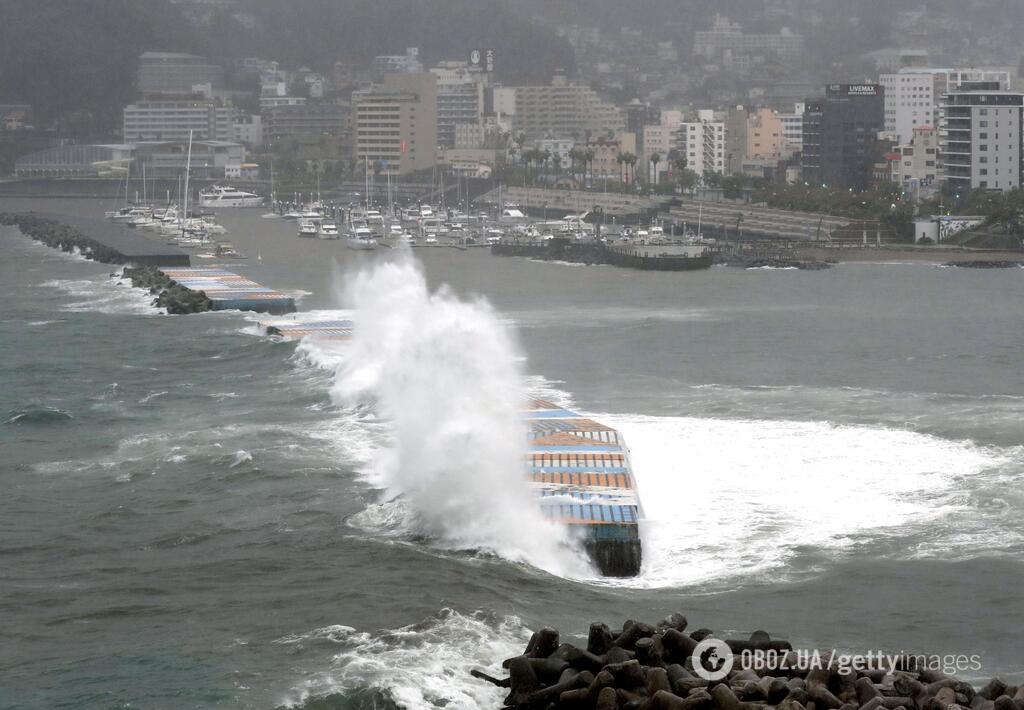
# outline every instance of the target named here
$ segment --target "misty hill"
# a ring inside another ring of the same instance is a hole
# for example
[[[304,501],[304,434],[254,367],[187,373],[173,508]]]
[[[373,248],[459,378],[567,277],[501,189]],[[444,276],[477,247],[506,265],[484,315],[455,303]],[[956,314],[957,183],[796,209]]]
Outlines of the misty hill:
[[[555,68],[575,69],[571,48],[550,31],[533,24],[507,8],[504,0],[247,0],[203,6],[180,0],[49,0],[42,3],[0,0],[0,102],[21,101],[33,104],[38,125],[58,121],[63,133],[84,137],[103,137],[120,123],[122,107],[134,98],[137,58],[145,50],[201,53],[230,67],[235,59],[254,56],[326,71],[337,59],[367,63],[377,54],[402,53],[406,47],[420,46],[424,60],[463,59],[472,47],[491,47],[497,49],[497,74],[506,79],[547,80]]]

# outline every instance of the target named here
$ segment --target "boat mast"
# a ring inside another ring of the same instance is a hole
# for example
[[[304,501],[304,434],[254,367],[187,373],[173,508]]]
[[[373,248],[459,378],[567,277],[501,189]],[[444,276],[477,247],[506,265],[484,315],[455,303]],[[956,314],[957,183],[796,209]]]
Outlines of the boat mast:
[[[270,169],[271,191],[271,206],[276,209],[276,199],[274,183],[273,159],[271,156],[270,161]]]
[[[193,133],[190,129],[185,171],[183,203],[182,230],[182,236],[184,239],[188,217],[189,177]]]
[[[132,159],[127,162],[126,176],[125,185],[125,206],[128,207],[129,203],[129,193],[130,171]]]

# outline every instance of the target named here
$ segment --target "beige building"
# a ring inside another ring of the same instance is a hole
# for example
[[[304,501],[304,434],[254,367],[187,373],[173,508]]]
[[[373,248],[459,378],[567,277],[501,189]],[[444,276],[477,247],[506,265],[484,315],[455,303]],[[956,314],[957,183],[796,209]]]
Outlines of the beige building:
[[[515,133],[523,133],[529,138],[583,136],[589,131],[591,135],[614,134],[625,129],[625,119],[619,108],[602,100],[590,86],[572,84],[560,75],[555,78],[550,86],[514,86],[514,100],[510,103],[507,97],[503,97],[502,106],[513,111],[513,129]]]
[[[762,107],[748,117],[747,126],[746,162],[772,166],[792,156],[792,152],[787,141],[784,124],[777,112],[769,108]]]
[[[578,144],[576,148],[593,151],[594,157],[591,165],[588,169],[594,180],[616,180],[625,179],[631,182],[634,178],[633,172],[637,171],[640,176],[644,175],[644,166],[639,157],[632,169],[618,162],[618,156],[628,154],[636,155],[636,138],[634,133],[620,131],[612,139],[605,136],[598,136],[584,143]]]
[[[907,187],[922,186],[927,187],[935,181],[938,174],[937,160],[938,142],[938,132],[934,127],[928,126],[913,127],[913,137],[910,143],[897,146],[890,157],[892,172],[891,178],[893,183]]]
[[[437,79],[432,73],[384,74],[381,82],[364,91],[353,93],[353,106],[356,162],[378,163],[381,170],[401,175],[435,166],[438,140],[437,111]]]

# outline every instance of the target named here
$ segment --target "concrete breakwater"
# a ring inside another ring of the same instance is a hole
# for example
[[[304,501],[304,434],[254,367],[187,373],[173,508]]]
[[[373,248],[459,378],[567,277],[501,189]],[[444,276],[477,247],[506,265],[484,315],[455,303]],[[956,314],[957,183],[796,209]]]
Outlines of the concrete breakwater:
[[[91,260],[103,263],[176,266],[188,266],[190,262],[189,255],[178,248],[161,244],[118,225],[102,224],[87,231],[81,227],[68,225],[33,213],[12,213],[2,212],[0,216],[0,224],[17,227],[21,233],[48,246],[70,253],[76,252]]]
[[[685,633],[689,621],[682,614],[673,614],[654,626],[630,620],[615,632],[603,623],[591,623],[585,648],[561,642],[558,630],[546,627],[534,633],[523,654],[503,661],[509,677],[498,679],[476,670],[471,672],[474,677],[510,689],[503,706],[523,709],[676,710],[1024,710],[1024,686],[1013,687],[995,678],[979,689],[948,674],[950,669],[942,656],[870,653],[863,656],[840,655],[833,651],[797,651],[786,641],[773,640],[765,631],[756,631],[747,639],[719,640],[707,628]]]
[[[263,286],[249,279],[221,267],[206,267],[174,268],[162,267],[161,271],[164,275],[188,290],[202,294],[210,300],[212,310],[237,310],[276,314],[294,313],[296,308],[293,298],[281,292]]]
[[[202,291],[193,291],[176,282],[161,271],[154,267],[125,267],[122,273],[122,277],[130,280],[133,287],[146,289],[156,297],[153,302],[154,306],[165,309],[168,314],[184,314],[205,312],[213,309],[213,301]]]
[[[700,270],[710,268],[714,257],[709,253],[690,254],[688,249],[674,245],[656,246],[612,246],[599,242],[578,242],[564,238],[556,237],[541,241],[504,241],[491,247],[492,254],[500,256],[514,256],[588,264],[604,264],[641,270],[680,271]]]

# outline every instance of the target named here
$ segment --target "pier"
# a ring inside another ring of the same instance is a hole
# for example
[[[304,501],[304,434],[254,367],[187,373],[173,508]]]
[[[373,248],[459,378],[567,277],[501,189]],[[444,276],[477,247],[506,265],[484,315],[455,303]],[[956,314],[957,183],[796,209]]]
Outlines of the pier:
[[[160,268],[161,273],[190,291],[203,292],[212,301],[212,310],[238,310],[281,314],[295,311],[294,299],[278,291],[268,288],[225,269],[217,267],[195,267],[191,268]]]
[[[553,237],[545,240],[506,240],[491,246],[491,253],[498,256],[516,256],[547,260],[554,260],[588,264],[602,264],[642,270],[671,271],[686,271],[709,269],[713,262],[713,255],[704,248],[676,244],[654,245],[608,245],[599,241],[580,242],[561,237]]]

